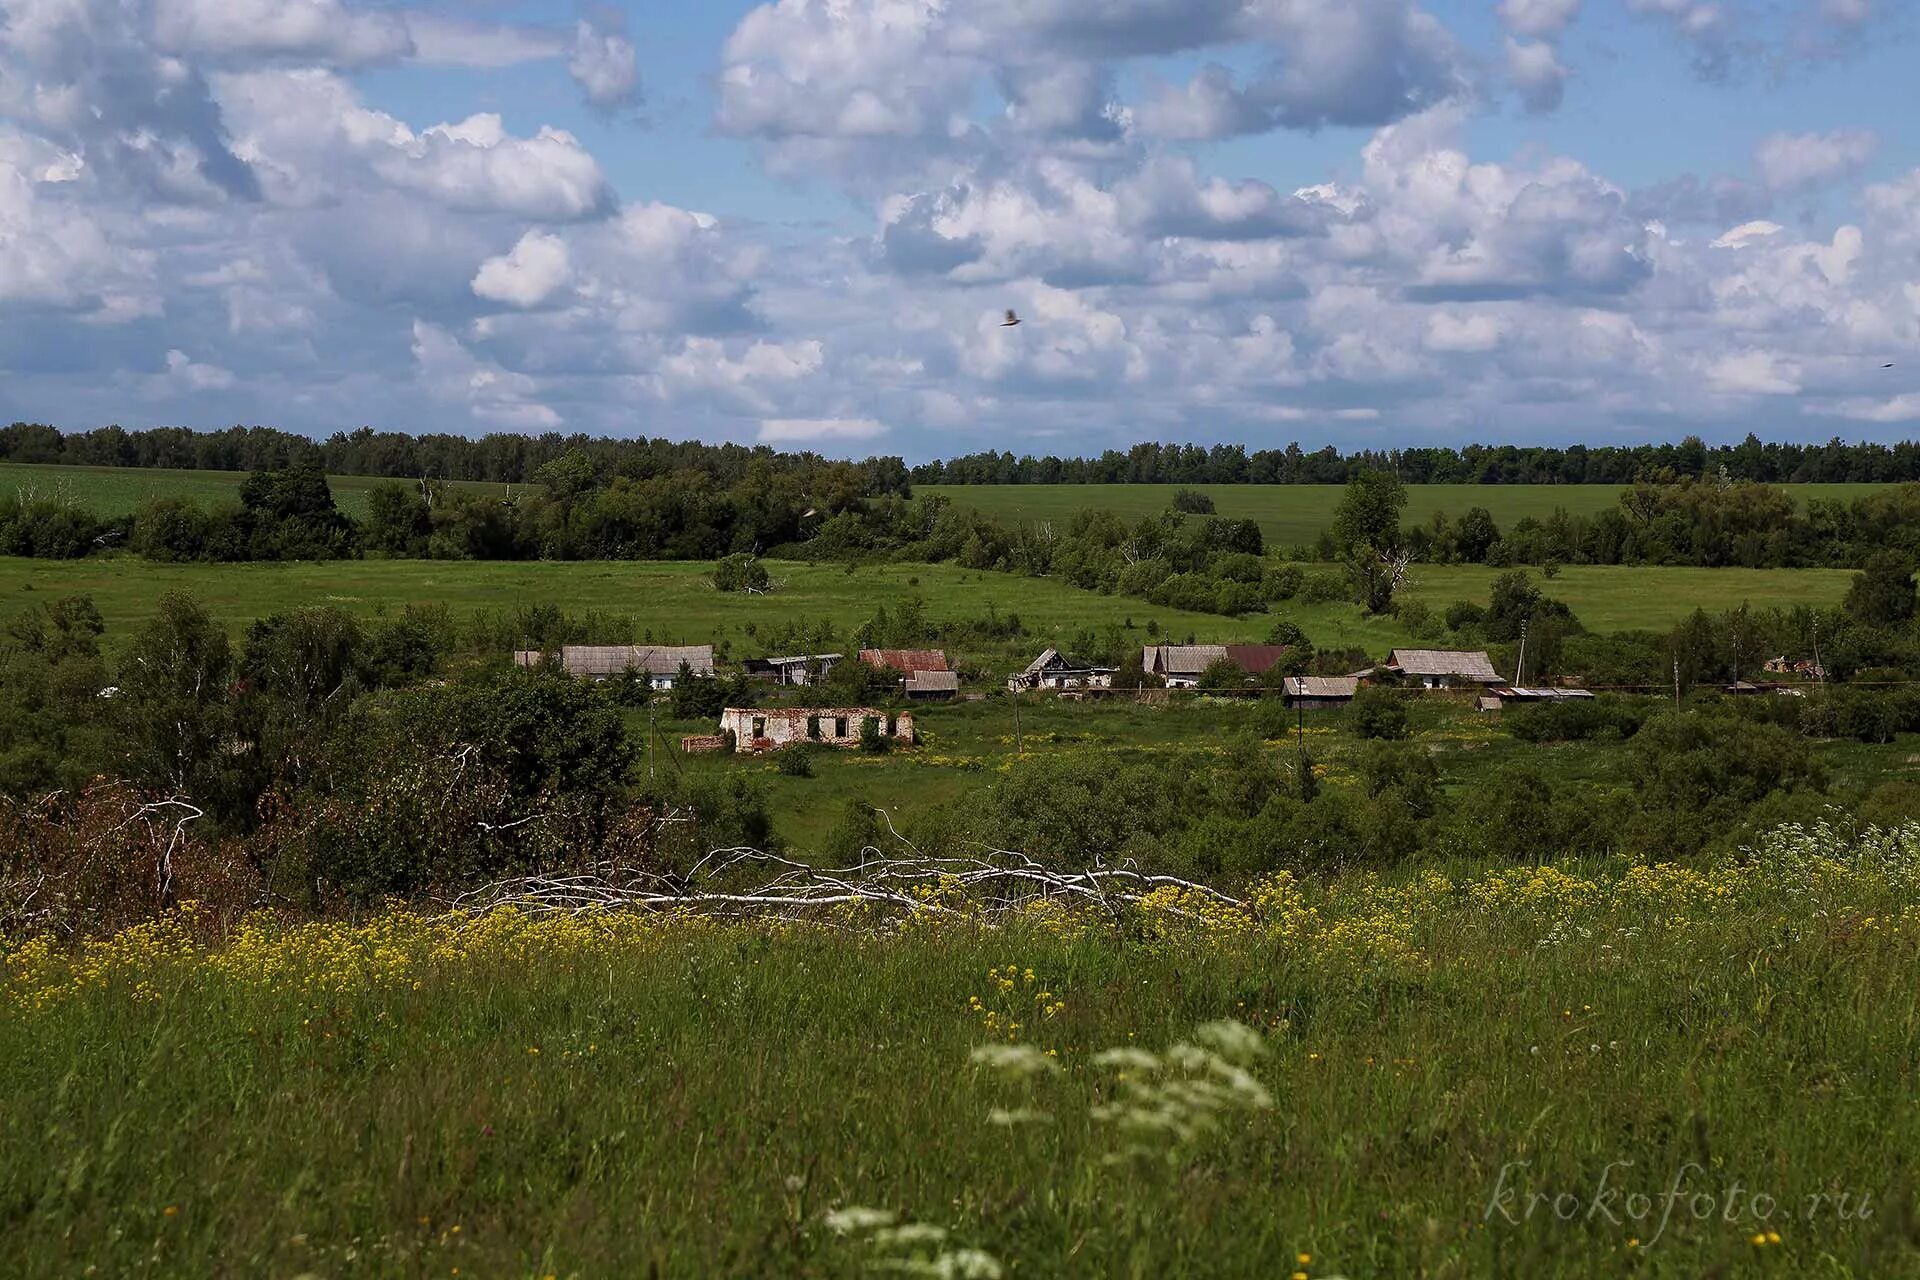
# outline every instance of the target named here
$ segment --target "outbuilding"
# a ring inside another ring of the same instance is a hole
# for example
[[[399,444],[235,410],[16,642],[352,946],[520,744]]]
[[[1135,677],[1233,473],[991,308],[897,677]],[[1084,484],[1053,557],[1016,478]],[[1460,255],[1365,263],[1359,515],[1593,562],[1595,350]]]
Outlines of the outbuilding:
[[[1359,686],[1358,678],[1350,676],[1297,676],[1286,678],[1283,683],[1283,692],[1286,705],[1307,710],[1344,707],[1353,701]]]

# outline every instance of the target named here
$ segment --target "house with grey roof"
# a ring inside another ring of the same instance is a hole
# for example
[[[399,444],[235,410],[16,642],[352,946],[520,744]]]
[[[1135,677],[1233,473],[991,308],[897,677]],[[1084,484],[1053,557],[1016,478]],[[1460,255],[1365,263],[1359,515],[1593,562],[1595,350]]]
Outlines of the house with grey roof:
[[[1384,668],[1429,689],[1470,688],[1500,685],[1506,682],[1497,674],[1486,651],[1457,651],[1410,649],[1394,649]]]
[[[907,676],[904,686],[905,696],[911,700],[938,701],[950,701],[958,695],[961,679],[958,672],[917,670]]]
[[[1293,676],[1283,680],[1283,696],[1287,706],[1305,709],[1337,708],[1345,706],[1353,701],[1359,686],[1359,680],[1352,676]]]
[[[1170,688],[1194,688],[1207,668],[1217,662],[1225,661],[1229,655],[1225,645],[1150,645],[1143,648],[1143,669],[1147,674],[1159,677]]]
[[[516,652],[513,657],[518,667],[533,668],[555,657],[566,674],[581,678],[602,681],[629,674],[646,678],[652,689],[670,691],[674,686],[684,665],[695,678],[711,678],[715,675],[714,652],[712,645],[685,646],[625,645],[621,646],[564,646],[555,654],[534,650]]]

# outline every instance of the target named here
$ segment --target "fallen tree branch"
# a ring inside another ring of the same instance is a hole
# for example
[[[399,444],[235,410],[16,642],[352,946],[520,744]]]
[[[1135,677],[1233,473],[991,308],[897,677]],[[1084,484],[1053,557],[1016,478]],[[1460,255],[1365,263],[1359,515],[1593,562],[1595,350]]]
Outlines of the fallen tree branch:
[[[1224,908],[1244,908],[1242,901],[1208,886],[1176,877],[1144,873],[1132,864],[1067,871],[1050,868],[1019,852],[991,849],[972,857],[882,856],[876,848],[863,849],[859,866],[819,867],[752,847],[714,850],[683,877],[610,864],[579,872],[517,876],[444,900],[450,915],[471,917],[509,908],[528,915],[581,914],[623,910],[690,913],[733,918],[812,920],[837,908],[861,905],[895,918],[922,915],[990,920],[1024,911],[1042,899],[1095,908],[1111,916],[1159,891],[1173,888]],[[1169,908],[1177,916],[1196,914],[1176,905]]]

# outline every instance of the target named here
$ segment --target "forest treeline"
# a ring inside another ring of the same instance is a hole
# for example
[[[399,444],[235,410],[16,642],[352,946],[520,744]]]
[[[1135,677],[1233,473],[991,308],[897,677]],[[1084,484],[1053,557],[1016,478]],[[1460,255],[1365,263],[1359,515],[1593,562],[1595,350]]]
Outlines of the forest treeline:
[[[1766,483],[1891,483],[1920,481],[1920,443],[1845,443],[1836,438],[1823,444],[1764,443],[1751,433],[1737,445],[1709,446],[1696,436],[1674,443],[1621,446],[1554,446],[1474,445],[1343,452],[1330,446],[1309,453],[1298,446],[1250,451],[1243,446],[1143,443],[1124,451],[1108,450],[1096,458],[1039,457],[991,451],[915,466],[909,474],[913,484],[998,485],[1025,484],[1345,484],[1356,471],[1389,471],[1408,484],[1538,485],[1625,484],[1717,476]]]
[[[1472,445],[1344,452],[1330,446],[1309,452],[1296,443],[1281,449],[1248,450],[1245,446],[1145,443],[1087,458],[988,451],[908,468],[899,457],[876,457],[852,464],[759,447],[650,439],[607,439],[583,435],[494,433],[479,438],[360,429],[315,439],[274,428],[237,426],[206,432],[171,426],[132,431],[116,426],[69,433],[44,424],[15,423],[0,429],[0,461],[145,468],[257,471],[314,462],[331,475],[530,484],[541,468],[571,453],[585,453],[601,471],[640,479],[695,470],[724,485],[738,483],[756,461],[803,474],[852,465],[868,493],[906,493],[910,484],[1343,484],[1357,471],[1388,470],[1408,484],[1564,485],[1657,482],[1713,476],[1766,483],[1896,483],[1920,481],[1920,443],[1767,443],[1750,434],[1737,445],[1710,445],[1691,435],[1677,443],[1606,446]]]
[[[446,434],[413,435],[362,428],[319,440],[273,428],[240,426],[205,432],[169,427],[130,431],[117,426],[70,434],[48,425],[16,423],[0,429],[0,462],[248,472],[312,466],[328,474],[434,481],[533,484],[544,467],[569,456],[585,457],[597,473],[637,480],[696,472],[722,487],[740,483],[755,466],[799,477],[811,488],[852,485],[865,494],[906,493],[909,483],[907,468],[898,457],[879,457],[853,463],[768,448],[657,439],[610,439],[584,435],[496,433],[477,438]]]

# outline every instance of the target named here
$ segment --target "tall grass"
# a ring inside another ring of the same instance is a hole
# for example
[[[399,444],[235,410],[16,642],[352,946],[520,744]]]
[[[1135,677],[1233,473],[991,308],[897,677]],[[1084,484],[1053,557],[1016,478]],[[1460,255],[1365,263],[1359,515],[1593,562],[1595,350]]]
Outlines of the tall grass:
[[[1175,894],[1114,922],[1038,910],[1013,925],[911,923],[900,930],[625,917],[432,921],[392,914],[360,926],[257,923],[226,939],[197,939],[189,915],[71,953],[19,942],[0,956],[0,1236],[13,1275],[200,1275],[853,1275],[877,1262],[987,1256],[1012,1276],[1920,1275],[1913,1175],[1920,1034],[1920,830],[1844,848],[1834,833],[1786,831],[1753,862],[1704,869],[1607,867],[1259,886],[1249,911],[1210,910]],[[1258,1031],[1244,1099],[1157,1143],[1126,1119],[1198,1061],[1167,1048],[1233,1044],[1220,1019]],[[860,1207],[942,1233],[938,1250],[877,1249],[847,1212]]]

